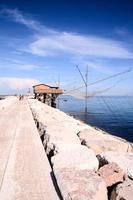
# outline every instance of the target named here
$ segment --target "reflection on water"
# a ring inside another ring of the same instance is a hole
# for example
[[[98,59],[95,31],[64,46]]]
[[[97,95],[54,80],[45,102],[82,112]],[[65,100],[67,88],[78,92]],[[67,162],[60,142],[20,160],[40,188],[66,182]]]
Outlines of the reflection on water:
[[[125,97],[102,97],[92,97],[88,99],[88,111],[86,114],[84,111],[85,104],[84,100],[73,98],[75,97],[66,96],[64,102],[64,97],[60,99],[60,109],[63,111],[68,113],[81,120],[94,126],[96,126],[105,130],[117,136],[119,136],[133,142],[133,97],[123,96]]]

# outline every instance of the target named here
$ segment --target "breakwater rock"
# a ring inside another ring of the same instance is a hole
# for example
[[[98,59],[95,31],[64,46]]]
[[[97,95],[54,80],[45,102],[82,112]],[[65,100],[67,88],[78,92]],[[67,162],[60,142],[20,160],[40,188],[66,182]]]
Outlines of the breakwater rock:
[[[63,200],[108,200],[106,199],[115,200],[119,199],[118,196],[121,192],[118,185],[123,185],[123,190],[126,190],[126,198],[122,197],[126,200],[131,199],[131,190],[127,191],[124,177],[130,178],[130,182],[131,188],[133,187],[132,172],[133,168],[131,162],[133,163],[133,151],[132,144],[120,138],[110,135],[99,129],[97,129],[82,122],[73,118],[57,109],[52,108],[38,101],[33,99],[29,99],[29,104],[45,150],[49,159],[55,178]],[[106,178],[105,175],[104,170],[106,170]],[[111,153],[111,157],[109,156]]]

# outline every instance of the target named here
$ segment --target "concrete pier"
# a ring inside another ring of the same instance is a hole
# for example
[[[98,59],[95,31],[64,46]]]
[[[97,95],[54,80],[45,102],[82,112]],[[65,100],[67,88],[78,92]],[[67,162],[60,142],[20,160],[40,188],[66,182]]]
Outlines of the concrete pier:
[[[93,127],[73,118],[58,110],[33,99],[25,99],[20,101],[16,98],[10,98],[5,100],[0,101],[0,110],[1,114],[0,121],[0,200],[84,200],[117,200],[124,199],[129,200],[132,198],[133,178],[133,144],[121,139],[108,134],[101,130]]]
[[[30,200],[28,199],[37,200],[59,200],[58,196],[55,190],[51,176],[51,168],[44,150],[37,130],[28,104],[27,100],[22,101],[16,101],[16,103],[11,105],[9,110],[3,108],[2,114],[0,118],[0,200]]]

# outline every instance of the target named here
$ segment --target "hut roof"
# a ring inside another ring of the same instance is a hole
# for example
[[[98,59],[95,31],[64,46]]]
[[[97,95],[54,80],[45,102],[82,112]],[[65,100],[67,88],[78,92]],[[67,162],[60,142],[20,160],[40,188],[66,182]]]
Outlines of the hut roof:
[[[53,88],[58,89],[59,87],[52,86],[45,84],[36,84],[38,85],[34,85],[33,88],[37,87],[38,86],[42,86],[40,85],[46,86],[50,88]]]

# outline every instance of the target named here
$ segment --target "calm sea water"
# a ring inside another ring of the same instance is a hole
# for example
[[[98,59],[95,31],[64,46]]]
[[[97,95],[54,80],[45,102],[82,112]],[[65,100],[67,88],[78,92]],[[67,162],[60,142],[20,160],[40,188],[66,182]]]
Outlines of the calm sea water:
[[[97,97],[92,97],[88,99],[88,111],[89,112],[85,113],[85,104],[84,100],[78,99],[73,97],[67,96],[63,97],[63,95],[60,99],[59,108],[63,111],[70,114],[79,119],[85,122],[94,126],[96,126],[116,136],[117,136],[121,137],[129,141],[133,142],[133,97],[114,97],[110,96],[106,97],[105,96]]]
[[[0,95],[0,100],[4,99],[6,96],[4,95]]]

